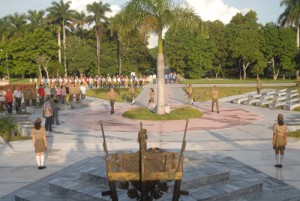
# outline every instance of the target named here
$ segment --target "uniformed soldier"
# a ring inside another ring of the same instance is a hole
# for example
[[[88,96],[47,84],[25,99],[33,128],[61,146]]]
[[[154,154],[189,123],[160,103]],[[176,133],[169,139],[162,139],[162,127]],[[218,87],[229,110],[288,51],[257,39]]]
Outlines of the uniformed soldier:
[[[219,113],[219,109],[218,98],[218,90],[216,86],[216,84],[212,89],[211,91],[212,103],[211,111],[213,112],[214,110],[214,105],[216,102],[217,113]]]

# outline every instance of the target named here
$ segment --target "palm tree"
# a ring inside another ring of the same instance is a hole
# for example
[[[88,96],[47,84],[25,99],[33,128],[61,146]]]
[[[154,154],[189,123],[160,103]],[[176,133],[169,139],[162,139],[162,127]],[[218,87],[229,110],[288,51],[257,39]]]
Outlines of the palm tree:
[[[31,27],[32,30],[36,29],[35,28],[43,26],[45,22],[45,17],[44,19],[45,11],[43,10],[38,11],[36,10],[29,10],[28,13],[27,18]]]
[[[0,21],[0,42],[4,42],[3,43],[8,39],[9,35],[9,27],[8,29],[9,24],[5,18],[1,18]]]
[[[104,15],[108,12],[111,12],[110,5],[106,3],[107,4],[104,4],[100,1],[99,3],[95,2],[92,4],[88,4],[87,7],[87,11],[93,14],[88,16],[90,21],[95,23],[95,35],[96,39],[97,57],[97,72],[99,76],[100,70],[100,41],[102,37],[103,33],[104,26],[107,21],[107,17]]]
[[[164,105],[165,107],[164,92],[164,71],[165,63],[164,65],[163,44],[163,29],[173,27],[175,31],[184,26],[194,28],[199,28],[200,22],[201,24],[199,17],[194,14],[194,11],[186,4],[183,8],[180,4],[176,4],[174,0],[131,0],[122,10],[123,19],[128,22],[128,26],[132,29],[138,29],[141,34],[147,39],[150,33],[154,33],[158,35],[157,60],[157,73],[158,77],[157,96],[157,114],[164,114],[165,112]]]
[[[88,23],[88,19],[85,13],[83,11],[81,12],[76,12],[75,16],[74,17],[72,25],[73,25],[73,29],[76,34],[81,34],[81,37],[84,38],[84,28],[87,23]]]
[[[64,62],[65,76],[67,76],[67,60],[65,52],[66,48],[66,26],[69,22],[73,20],[73,17],[76,12],[76,11],[70,9],[70,1],[67,1],[65,4],[63,0],[59,0],[61,1],[59,3],[54,1],[52,2],[52,6],[47,9],[47,10],[49,13],[47,17],[49,22],[53,24],[58,24],[62,27],[63,35],[63,48]],[[59,49],[61,49],[60,46]]]
[[[279,15],[278,22],[281,26],[294,26],[297,30],[297,45],[298,51],[299,53],[300,37],[300,1],[298,0],[281,0],[280,6],[284,6],[286,7],[283,13]],[[296,76],[298,79],[299,75],[299,69],[297,69],[296,72]]]
[[[119,13],[113,17],[110,21],[109,24],[109,28],[111,31],[111,35],[112,37],[115,33],[116,34],[117,40],[117,48],[118,66],[119,71],[118,74],[121,75],[122,73],[121,71],[122,67],[122,44],[124,39],[128,40],[128,37],[133,37],[137,35],[136,33],[132,33],[132,30],[129,29],[130,25],[126,24],[126,21],[122,18],[122,14],[120,13]]]
[[[14,13],[13,15],[9,15],[4,18],[7,22],[8,22],[10,31],[10,35],[13,36],[21,37],[23,34],[24,29],[26,24],[26,15],[24,14]]]

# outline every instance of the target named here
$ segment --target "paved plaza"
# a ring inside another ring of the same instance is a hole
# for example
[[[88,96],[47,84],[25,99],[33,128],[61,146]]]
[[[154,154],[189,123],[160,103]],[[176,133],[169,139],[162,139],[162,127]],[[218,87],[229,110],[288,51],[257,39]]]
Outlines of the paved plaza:
[[[139,106],[147,106],[151,86],[155,89],[155,85],[147,85],[136,99],[136,104],[125,103],[116,103],[115,114],[111,115],[108,101],[92,98],[88,98],[95,105],[74,110],[60,110],[61,125],[53,127],[54,132],[47,133],[49,150],[46,156],[46,169],[42,170],[37,169],[33,147],[31,141],[24,141],[5,143],[0,140],[0,201],[11,200],[13,192],[23,187],[73,164],[89,157],[103,156],[102,137],[99,121],[103,121],[109,151],[138,150],[137,136],[141,122],[148,131],[148,146],[158,147],[163,149],[174,150],[180,150],[186,120],[169,121],[139,121],[126,119],[121,116],[123,111]],[[264,173],[274,178],[282,181],[300,190],[300,159],[299,154],[300,140],[295,138],[288,138],[288,143],[282,169],[274,168],[275,158],[272,146],[272,126],[276,121],[278,113],[282,113],[287,122],[300,117],[298,112],[271,109],[230,103],[235,97],[220,99],[220,113],[211,113],[211,102],[197,102],[192,106],[205,113],[201,119],[190,119],[186,139],[187,143],[186,151],[196,151],[201,154],[214,154],[226,157],[231,157]],[[187,97],[179,84],[167,84],[165,88],[165,102],[172,108],[187,104]],[[33,114],[29,116],[32,121],[42,114]]]

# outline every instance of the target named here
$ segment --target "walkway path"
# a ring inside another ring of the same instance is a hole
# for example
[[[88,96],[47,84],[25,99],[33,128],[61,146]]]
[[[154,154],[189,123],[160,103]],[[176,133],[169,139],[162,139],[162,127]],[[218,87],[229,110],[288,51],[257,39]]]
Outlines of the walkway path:
[[[0,197],[46,176],[74,163],[89,157],[102,155],[102,141],[99,120],[103,120],[109,151],[132,150],[138,150],[138,145],[136,141],[139,128],[139,121],[125,120],[121,115],[122,111],[136,106],[129,103],[116,103],[116,115],[110,115],[108,101],[96,99],[95,106],[71,111],[60,111],[60,117],[62,124],[54,127],[54,133],[48,133],[49,149],[47,156],[47,168],[41,171],[37,170],[31,141],[13,142],[6,144],[0,141]],[[220,114],[210,112],[210,102],[196,103],[194,107],[199,108],[204,114],[203,118],[190,121],[186,148],[187,152],[191,150],[201,153],[216,154],[232,157],[269,175],[300,189],[300,160],[299,155],[300,139],[289,138],[283,169],[277,169],[273,166],[275,159],[271,145],[272,133],[272,126],[279,112],[283,114],[286,120],[294,119],[299,116],[299,112],[280,111],[263,108],[240,105],[234,105],[226,101],[220,100]],[[185,121],[162,122],[147,121],[142,123],[148,131],[149,143],[156,147],[175,150],[180,149]],[[184,104],[186,97],[179,85],[166,85],[166,102],[173,107]],[[147,85],[136,101],[136,105],[145,106],[148,102],[150,85]],[[1,201],[11,200],[10,195],[0,198]],[[32,121],[41,114],[30,115]]]

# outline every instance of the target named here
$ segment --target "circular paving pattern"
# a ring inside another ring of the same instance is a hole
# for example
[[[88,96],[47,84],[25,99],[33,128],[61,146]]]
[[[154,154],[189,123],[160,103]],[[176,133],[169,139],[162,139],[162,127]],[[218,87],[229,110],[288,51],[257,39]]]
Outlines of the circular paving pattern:
[[[111,115],[108,107],[101,107],[100,109],[92,108],[88,108],[77,113],[73,113],[65,116],[65,122],[74,125],[74,127],[83,127],[95,130],[101,129],[100,124],[100,119],[103,123],[105,131],[126,132],[137,132],[140,128],[140,122],[142,122],[144,128],[152,132],[162,133],[183,131],[185,127],[186,121],[184,120],[155,121],[143,120],[134,120],[122,117],[123,112],[134,107],[130,105],[121,105],[117,104],[115,110],[115,114]],[[188,129],[189,131],[202,130],[211,130],[228,128],[237,126],[241,126],[253,123],[262,119],[261,115],[244,109],[232,107],[220,108],[220,113],[212,112],[210,110],[210,104],[205,104],[201,103],[201,107],[200,104],[193,105],[203,113],[202,118],[189,119]]]

